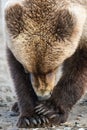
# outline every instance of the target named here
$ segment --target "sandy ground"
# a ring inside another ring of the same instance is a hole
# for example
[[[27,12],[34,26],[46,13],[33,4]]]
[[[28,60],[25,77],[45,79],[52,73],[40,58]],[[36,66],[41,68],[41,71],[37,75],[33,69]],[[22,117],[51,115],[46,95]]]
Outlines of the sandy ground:
[[[14,117],[10,116],[10,110],[12,105],[15,100],[15,93],[14,91],[12,82],[10,77],[9,74],[7,63],[5,55],[5,45],[3,39],[2,31],[1,26],[2,28],[1,22],[1,18],[0,20],[0,26],[1,24],[0,31],[0,129],[3,130],[19,130],[17,127],[16,129],[16,124],[18,117]],[[53,129],[58,130],[87,130],[87,93],[80,102],[75,105],[71,113],[70,114],[70,115],[67,122],[65,124],[61,124],[61,126],[50,128],[49,128],[49,130]],[[22,130],[27,130],[25,129],[20,129]],[[43,129],[39,129],[37,130],[41,130]],[[44,129],[48,129],[48,128],[46,128]]]

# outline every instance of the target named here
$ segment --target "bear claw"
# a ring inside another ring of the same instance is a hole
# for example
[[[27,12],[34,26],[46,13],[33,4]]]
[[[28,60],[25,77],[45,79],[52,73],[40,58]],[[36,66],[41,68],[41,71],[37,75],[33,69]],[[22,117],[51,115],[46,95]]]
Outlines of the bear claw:
[[[48,110],[45,106],[41,105],[40,105],[36,107],[35,106],[35,111],[38,115],[43,114],[41,115],[45,116],[53,112],[52,110]]]
[[[30,124],[29,120],[26,118],[19,118],[17,125],[19,128],[27,128]]]
[[[32,122],[34,125],[38,125],[37,120],[36,122],[36,118],[35,120],[33,117]]]
[[[30,125],[30,123],[29,119],[26,119],[25,117],[25,123],[26,121],[27,125]]]
[[[42,104],[38,105],[34,108],[36,109],[40,108],[44,105]]]
[[[44,126],[45,127],[49,122],[49,120],[45,117],[41,116],[43,117],[40,117],[36,116],[38,117],[33,118],[35,117],[27,118],[29,117],[20,117],[18,122],[17,125],[19,128],[35,128],[39,126],[40,127]]]
[[[35,108],[36,115],[37,114],[41,116],[45,117],[45,120],[47,117],[47,123],[49,124],[50,123],[52,125],[56,123],[59,124],[61,121],[61,115],[57,112],[52,109],[47,108],[47,105],[46,107],[43,103],[43,105],[40,105],[36,107]],[[51,106],[51,108],[52,108],[52,107]]]
[[[49,117],[51,119],[56,118],[58,114],[55,114]]]

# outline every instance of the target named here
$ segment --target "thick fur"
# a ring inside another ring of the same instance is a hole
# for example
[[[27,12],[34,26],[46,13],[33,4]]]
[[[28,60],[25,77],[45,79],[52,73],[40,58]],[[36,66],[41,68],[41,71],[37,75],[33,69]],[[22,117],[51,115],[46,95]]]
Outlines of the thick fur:
[[[65,122],[68,116],[69,112],[73,106],[81,97],[85,92],[87,88],[87,28],[87,0],[49,0],[45,1],[39,0],[38,1],[34,0],[19,0],[21,1],[8,2],[5,9],[5,25],[6,29],[7,49],[7,55],[12,77],[14,82],[17,94],[18,99],[18,103],[12,108],[19,109],[20,115],[18,123],[17,122],[18,127],[42,127],[49,126],[54,124],[57,125],[61,123]],[[45,100],[43,101],[39,101],[39,97]],[[61,67],[62,73],[58,74]],[[26,74],[25,70],[28,72]]]
[[[7,48],[8,60],[10,67],[12,77],[15,84],[16,91],[18,96],[18,99],[20,103],[19,102],[19,107],[20,107],[24,109],[28,108],[27,107],[27,105],[32,107],[30,108],[32,109],[28,109],[28,111],[26,110],[26,114],[31,113],[32,113],[33,109],[35,105],[35,103],[37,100],[36,94],[34,92],[32,88],[32,87],[31,83],[29,79],[29,74],[26,74],[24,69],[22,65],[16,60],[11,51]],[[22,101],[21,97],[24,96]],[[22,109],[20,110],[22,111]]]

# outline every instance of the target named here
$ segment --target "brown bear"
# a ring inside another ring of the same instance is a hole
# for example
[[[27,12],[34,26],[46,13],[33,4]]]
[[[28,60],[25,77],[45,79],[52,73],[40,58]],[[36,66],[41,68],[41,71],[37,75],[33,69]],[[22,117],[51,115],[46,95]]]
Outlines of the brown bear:
[[[78,101],[85,92],[87,88],[87,17],[87,0],[17,0],[8,0],[8,1],[5,7],[4,12],[5,35],[7,46],[7,57],[12,77],[14,83],[18,101],[12,108],[13,111],[19,111],[20,115],[17,125],[20,128],[43,127],[57,125],[66,121],[69,113],[74,104]]]

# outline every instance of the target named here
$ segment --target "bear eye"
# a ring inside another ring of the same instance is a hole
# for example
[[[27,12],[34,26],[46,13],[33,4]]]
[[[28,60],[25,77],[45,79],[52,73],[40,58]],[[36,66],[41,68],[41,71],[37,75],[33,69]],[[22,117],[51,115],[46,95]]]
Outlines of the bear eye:
[[[70,11],[64,10],[63,10],[59,12],[57,21],[56,22],[55,30],[56,38],[60,40],[64,40],[66,38],[70,38],[71,34],[72,35],[75,24],[75,22],[74,17],[68,12]]]

